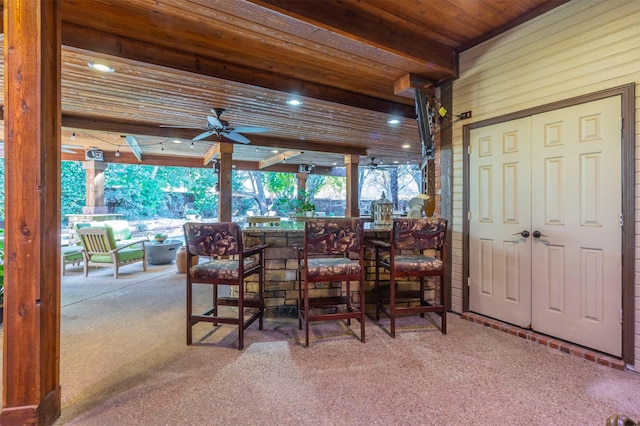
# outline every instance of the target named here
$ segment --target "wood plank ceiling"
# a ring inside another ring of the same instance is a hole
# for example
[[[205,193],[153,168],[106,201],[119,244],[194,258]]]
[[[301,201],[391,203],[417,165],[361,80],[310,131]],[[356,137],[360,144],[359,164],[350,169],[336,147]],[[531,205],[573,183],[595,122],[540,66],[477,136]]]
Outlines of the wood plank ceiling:
[[[191,139],[202,132],[212,108],[225,108],[224,118],[233,126],[261,126],[266,132],[245,134],[252,141],[249,145],[235,144],[233,157],[237,167],[256,169],[284,151],[300,151],[304,153],[269,166],[264,170],[295,170],[298,164],[316,163],[318,172],[343,165],[345,153],[361,155],[361,165],[370,161],[367,155],[387,163],[419,163],[421,159],[413,92],[401,83],[410,75],[423,85],[433,85],[456,78],[458,52],[559,5],[567,0],[322,0],[61,0],[62,32],[63,159],[84,159],[84,151],[92,146],[105,152],[105,160],[139,163],[126,140],[135,140],[140,147],[142,164],[202,166],[215,156],[219,140],[214,136],[192,143]],[[115,72],[101,73],[86,66],[91,62],[108,64]],[[303,103],[294,107],[285,102],[295,96]],[[387,124],[392,117],[401,120],[397,125]],[[176,128],[162,125],[192,127]]]

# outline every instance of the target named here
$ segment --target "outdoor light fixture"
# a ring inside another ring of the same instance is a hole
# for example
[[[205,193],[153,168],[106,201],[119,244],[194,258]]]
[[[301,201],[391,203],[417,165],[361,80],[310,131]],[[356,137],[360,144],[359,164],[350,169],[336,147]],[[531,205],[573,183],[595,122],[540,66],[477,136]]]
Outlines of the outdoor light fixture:
[[[111,73],[115,71],[115,69],[107,65],[98,63],[90,62],[89,61],[88,66],[91,68],[97,71],[107,73]]]

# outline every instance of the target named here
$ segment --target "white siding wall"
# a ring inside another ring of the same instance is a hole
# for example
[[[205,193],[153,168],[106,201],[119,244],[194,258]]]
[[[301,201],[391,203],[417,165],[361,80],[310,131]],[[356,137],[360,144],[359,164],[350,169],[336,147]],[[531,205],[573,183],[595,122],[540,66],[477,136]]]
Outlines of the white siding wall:
[[[574,0],[516,28],[462,53],[460,57],[460,78],[453,83],[453,114],[472,110],[472,119],[453,125],[453,223],[452,266],[453,311],[462,311],[462,234],[463,212],[462,125],[481,120],[634,82],[636,86],[636,200],[635,357],[635,370],[640,371],[640,234],[640,146],[640,9],[640,0]]]

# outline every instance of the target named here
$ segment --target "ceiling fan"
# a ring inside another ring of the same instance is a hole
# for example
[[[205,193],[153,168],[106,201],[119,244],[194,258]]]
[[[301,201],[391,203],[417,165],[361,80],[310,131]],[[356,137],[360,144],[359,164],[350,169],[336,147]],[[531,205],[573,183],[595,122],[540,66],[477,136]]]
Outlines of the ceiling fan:
[[[368,157],[370,158],[370,162],[365,166],[369,169],[375,169],[380,167],[383,168],[388,167],[392,167],[383,165],[383,160],[378,160],[380,161],[376,162],[376,157]]]
[[[206,130],[191,140],[196,141],[204,139],[212,135],[221,136],[232,141],[244,144],[248,144],[250,140],[240,133],[260,133],[268,131],[265,127],[245,126],[230,126],[229,122],[220,118],[225,111],[223,108],[213,108],[212,111],[213,115],[208,115],[206,126],[198,127],[171,126],[165,125],[160,127],[192,128]]]

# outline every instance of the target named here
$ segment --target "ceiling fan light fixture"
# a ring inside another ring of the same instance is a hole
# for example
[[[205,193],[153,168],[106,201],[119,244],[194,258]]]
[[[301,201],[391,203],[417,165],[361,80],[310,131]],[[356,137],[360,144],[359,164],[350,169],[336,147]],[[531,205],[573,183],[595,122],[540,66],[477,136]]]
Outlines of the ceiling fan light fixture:
[[[114,68],[104,64],[93,62],[88,62],[88,66],[93,69],[100,72],[107,73],[112,73],[116,70]]]

